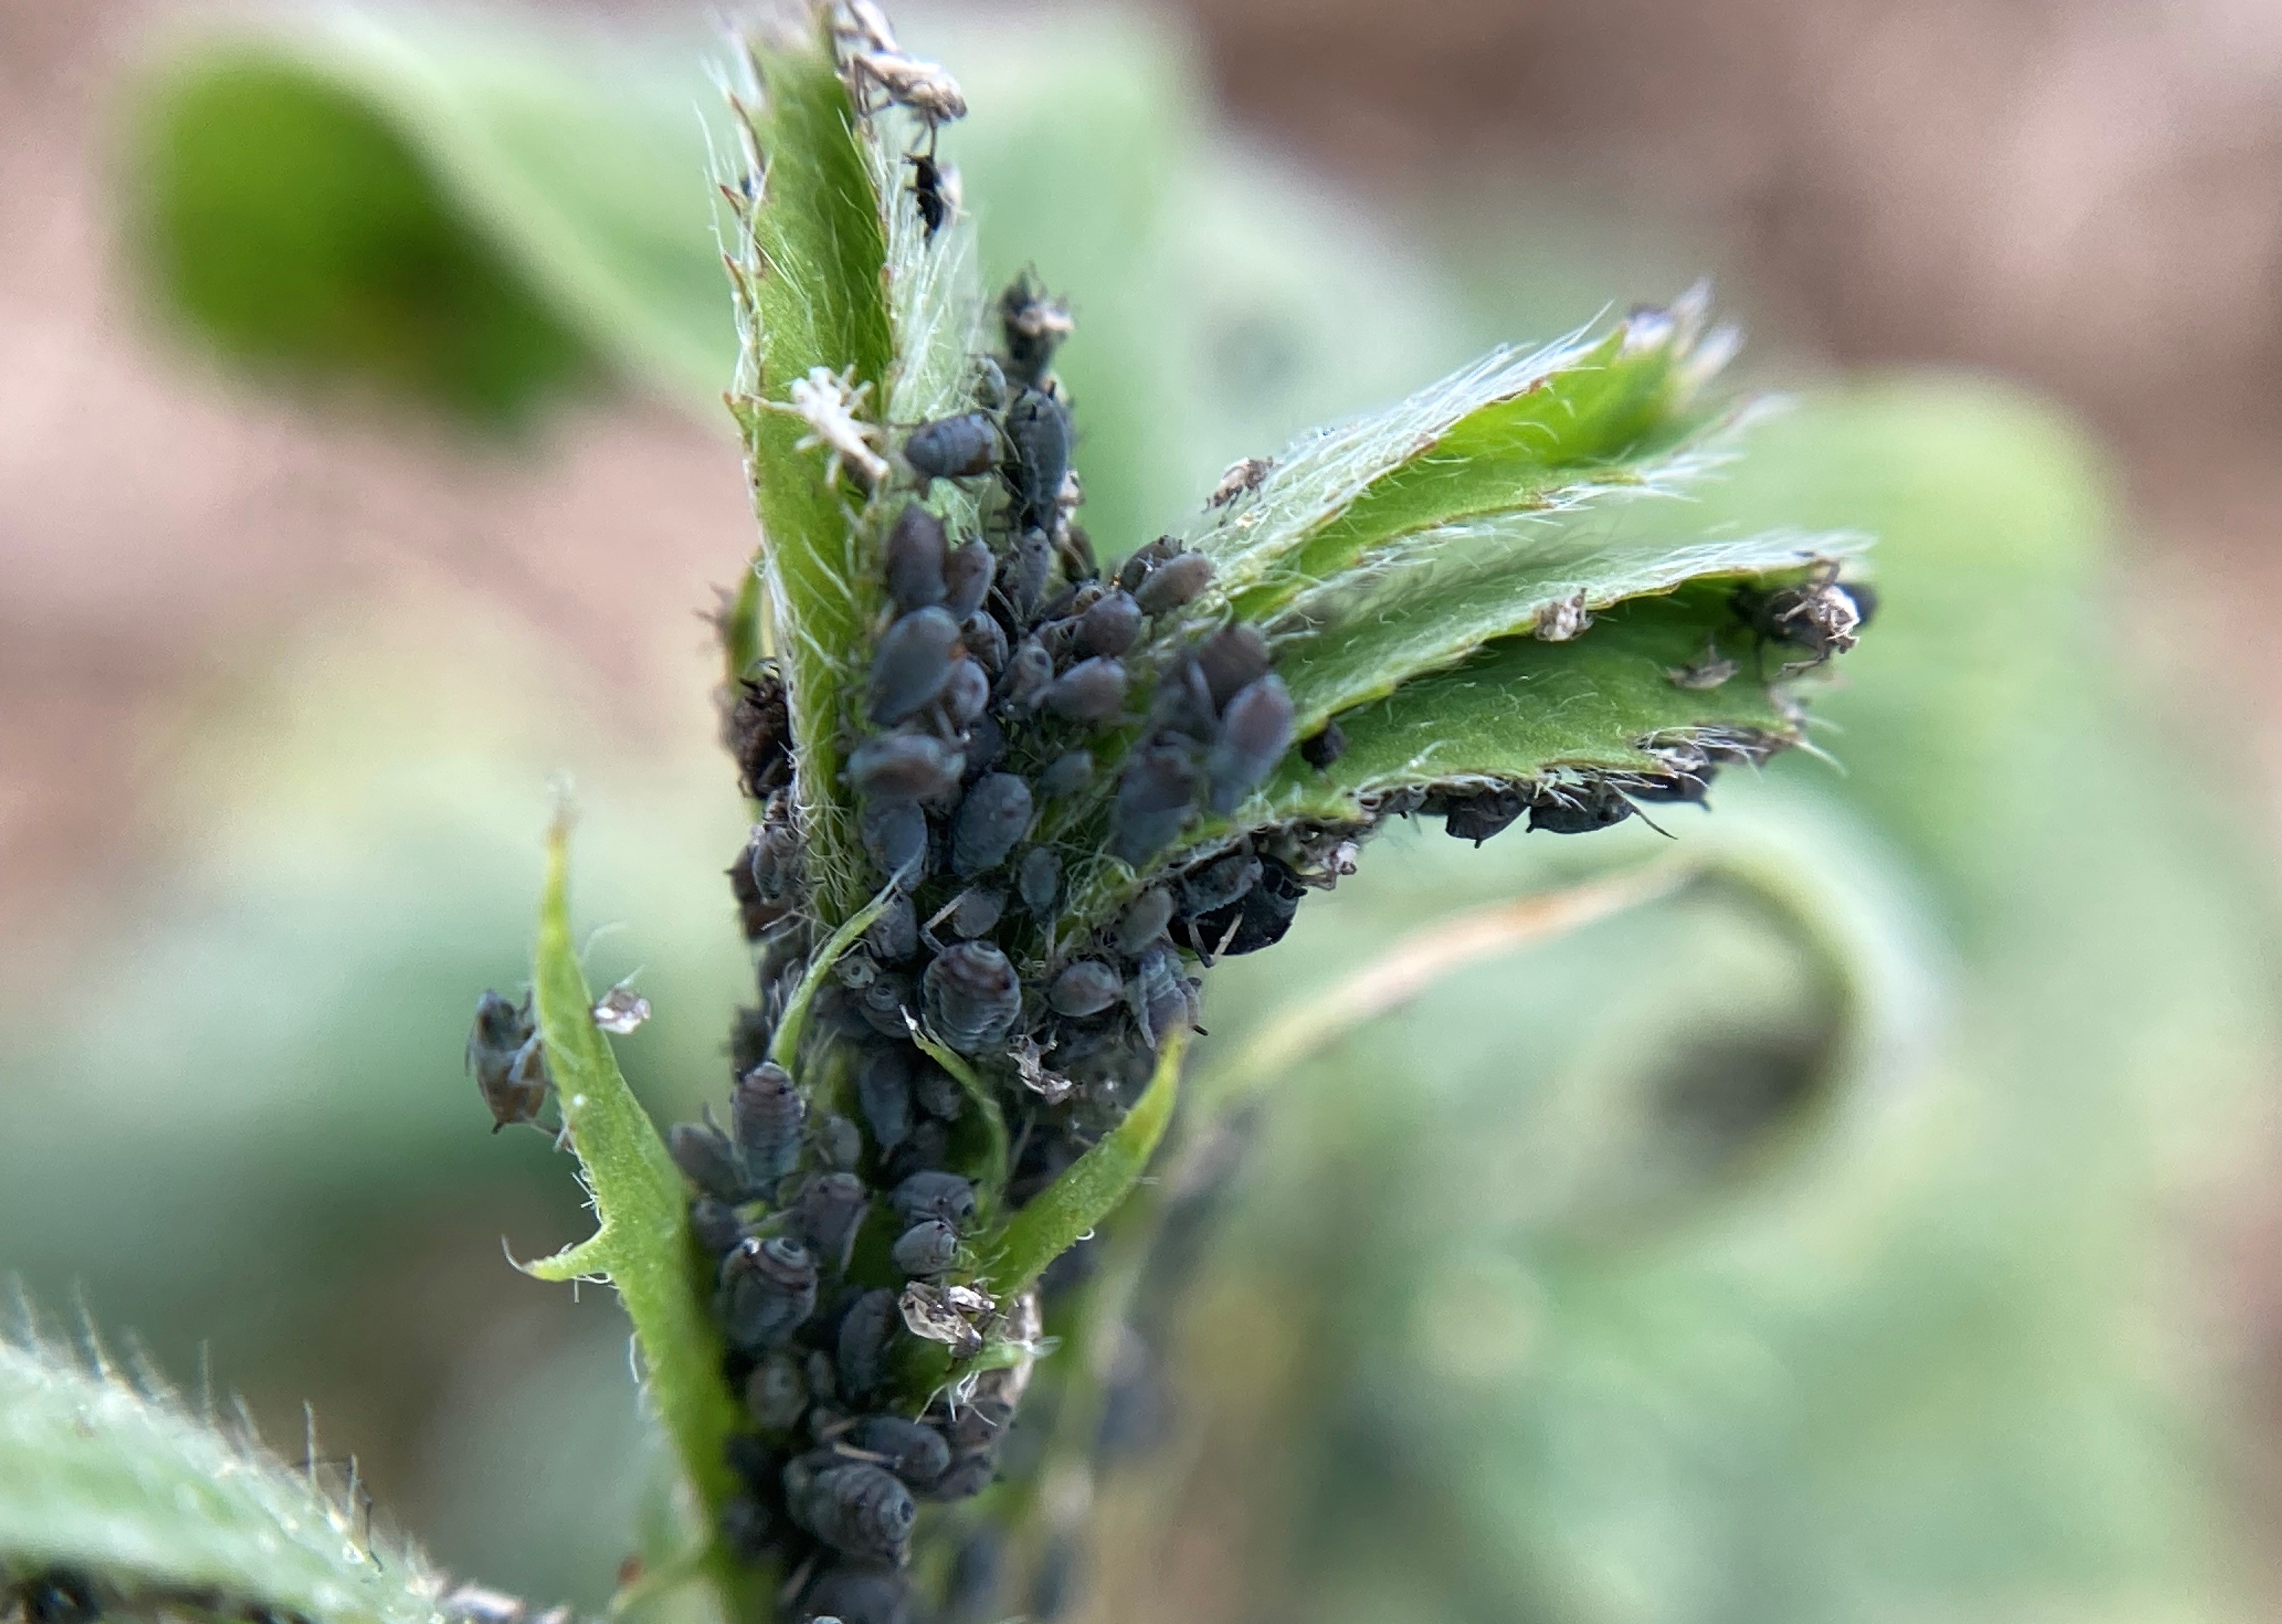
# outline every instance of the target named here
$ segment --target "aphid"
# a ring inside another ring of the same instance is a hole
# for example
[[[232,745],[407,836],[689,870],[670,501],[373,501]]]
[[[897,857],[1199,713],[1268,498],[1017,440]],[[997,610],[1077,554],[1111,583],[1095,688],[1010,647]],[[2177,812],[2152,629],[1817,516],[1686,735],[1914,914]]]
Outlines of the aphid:
[[[741,680],[736,698],[724,719],[723,740],[738,768],[740,789],[749,798],[757,800],[788,783],[791,777],[790,728],[786,691],[780,678],[772,665],[764,665],[756,675]]]
[[[994,677],[1004,670],[1008,654],[1008,643],[1005,632],[994,615],[978,612],[967,618],[961,625],[961,640],[969,657],[978,663],[985,672]]]
[[[857,1424],[848,1441],[857,1449],[881,1458],[880,1462],[913,1488],[925,1488],[939,1479],[951,1464],[951,1453],[949,1442],[938,1430],[922,1422],[893,1414],[867,1417]]]
[[[1812,668],[1854,647],[1864,619],[1862,602],[1866,597],[1874,611],[1875,595],[1837,581],[1838,563],[1825,561],[1806,582],[1770,591],[1747,586],[1737,587],[1734,600],[1736,610],[1763,641],[1787,643],[1805,650],[1812,657],[1784,667],[1787,672]]]
[[[1165,746],[1145,746],[1134,752],[1121,777],[1112,812],[1112,848],[1118,859],[1137,866],[1173,841],[1189,821],[1203,779],[1185,751]]]
[[[1181,879],[1181,899],[1184,912],[1194,915],[1212,913],[1240,899],[1256,885],[1264,872],[1260,859],[1247,852],[1235,852],[1189,871]]]
[[[1532,830],[1568,834],[1589,832],[1612,826],[1636,814],[1631,801],[1605,781],[1594,779],[1574,788],[1556,787],[1541,790],[1531,800],[1528,828]]]
[[[1239,622],[1215,633],[1198,647],[1193,657],[1215,711],[1224,710],[1238,693],[1270,672],[1270,655],[1265,637],[1255,626]]]
[[[959,1244],[958,1236],[949,1224],[936,1219],[926,1219],[910,1227],[894,1243],[890,1253],[895,1266],[908,1277],[934,1276],[948,1270],[955,1261]]]
[[[959,942],[949,947],[928,965],[922,982],[928,1020],[950,1047],[967,1055],[981,1053],[1002,1040],[1021,1015],[1021,992],[1020,979],[1004,953],[988,943]]]
[[[944,1122],[957,1121],[963,1114],[967,1100],[965,1089],[955,1077],[930,1060],[922,1060],[913,1068],[912,1094],[920,1107],[932,1116]]]
[[[844,1271],[858,1233],[870,1208],[870,1197],[862,1180],[848,1170],[811,1176],[803,1181],[788,1210],[791,1228],[823,1264],[836,1272]]]
[[[818,1274],[814,1255],[797,1240],[780,1235],[765,1239],[749,1237],[723,1259],[716,1310],[733,1347],[756,1353],[783,1344],[815,1309]]]
[[[1046,1002],[1057,1013],[1075,1019],[1095,1014],[1116,1003],[1123,992],[1122,979],[1113,967],[1098,960],[1080,960],[1065,967],[1049,985]]]
[[[1051,576],[1054,551],[1047,532],[1035,528],[1023,531],[1017,536],[1011,549],[1005,578],[1006,588],[1017,609],[1027,617],[1035,617]]]
[[[747,1198],[748,1183],[732,1139],[709,1121],[703,1123],[676,1123],[668,1131],[668,1150],[679,1168],[699,1189],[722,1201],[734,1204]]]
[[[1040,389],[1028,386],[1018,392],[1005,414],[1005,430],[1010,450],[1004,470],[1011,499],[1010,521],[1016,532],[1051,532],[1056,520],[1058,501],[1068,467],[1070,423],[1067,412],[1060,402]]]
[[[1114,658],[1097,657],[1080,661],[1050,684],[1041,697],[1044,708],[1067,719],[1092,724],[1111,721],[1123,710],[1128,679],[1124,666]]]
[[[1004,761],[1008,747],[1004,727],[997,719],[987,711],[970,722],[963,737],[966,761],[961,781],[970,784]]]
[[[774,1550],[772,1514],[756,1496],[749,1493],[734,1496],[723,1504],[720,1521],[722,1539],[729,1548],[748,1561],[765,1561]]]
[[[979,1494],[996,1480],[995,1458],[990,1452],[973,1452],[956,1457],[951,1468],[928,1490],[927,1498],[938,1501],[955,1501]]]
[[[1288,931],[1306,888],[1291,866],[1273,858],[1261,858],[1260,880],[1235,903],[1207,914],[1183,917],[1173,921],[1171,932],[1174,941],[1202,955],[1240,956],[1277,944]]]
[[[938,1286],[915,1280],[905,1287],[896,1303],[904,1327],[915,1336],[948,1346],[954,1359],[969,1358],[981,1350],[983,1338],[975,1322],[995,1309],[993,1300],[974,1288],[953,1286]]]
[[[982,714],[990,698],[991,681],[982,666],[972,658],[962,657],[953,662],[941,698],[945,716],[952,727],[964,728]]]
[[[950,1154],[949,1131],[945,1123],[922,1115],[916,1123],[909,1139],[893,1159],[889,1174],[898,1178],[920,1170],[933,1171],[947,1169]]]
[[[1718,769],[1707,764],[1692,770],[1675,770],[1660,773],[1632,773],[1608,774],[1607,782],[1628,800],[1655,804],[1706,804],[1712,780]]]
[[[961,1232],[972,1225],[977,1213],[977,1198],[972,1183],[964,1177],[946,1171],[925,1170],[912,1174],[898,1184],[889,1195],[889,1207],[906,1225],[928,1218],[938,1218]]]
[[[1150,572],[1160,564],[1180,554],[1184,548],[1177,537],[1164,535],[1138,549],[1126,558],[1120,567],[1117,577],[1117,586],[1129,592],[1136,592]]]
[[[1137,961],[1129,996],[1145,1044],[1153,1051],[1172,1030],[1194,1025],[1198,1013],[1195,989],[1184,973],[1176,952],[1169,946],[1160,944],[1144,950]]]
[[[1208,510],[1228,505],[1242,495],[1257,490],[1273,466],[1272,460],[1246,457],[1230,465],[1207,499],[1205,506]]]
[[[1544,606],[1537,611],[1533,623],[1533,635],[1541,641],[1564,641],[1573,640],[1592,626],[1595,618],[1587,610],[1587,593],[1581,588],[1571,596]]]
[[[1015,649],[1008,660],[997,691],[1001,705],[1011,711],[1024,711],[1033,708],[1053,680],[1052,658],[1036,637],[1029,637]]]
[[[952,934],[962,938],[974,938],[986,936],[996,927],[1004,912],[1005,895],[997,890],[976,887],[962,892],[951,906],[950,917]]]
[[[717,1259],[744,1239],[743,1225],[729,1202],[710,1195],[701,1196],[691,1203],[689,1217],[692,1232],[704,1250]]]
[[[798,1162],[807,1107],[788,1073],[780,1066],[766,1061],[742,1077],[733,1091],[731,1107],[733,1132],[749,1180],[757,1186],[788,1174]]]
[[[1143,618],[1138,603],[1130,594],[1119,587],[1101,595],[1080,615],[1077,628],[1077,641],[1091,655],[1111,657],[1124,654],[1138,638]]]
[[[953,478],[989,474],[998,454],[998,431],[991,415],[976,410],[923,423],[912,429],[904,446],[904,457],[924,482],[936,478]]]
[[[941,798],[958,788],[965,759],[959,747],[926,734],[896,734],[867,742],[850,753],[847,768],[850,781],[858,796],[874,802],[917,802]]]
[[[837,1170],[852,1170],[860,1160],[863,1149],[861,1133],[852,1120],[840,1114],[827,1114],[816,1121],[814,1131],[819,1158],[826,1167]]]
[[[959,621],[966,622],[977,614],[985,601],[995,579],[996,561],[988,547],[981,540],[972,540],[948,553],[944,565],[946,595],[943,606]]]
[[[857,1065],[858,1106],[883,1153],[901,1144],[911,1131],[912,1106],[910,1085],[911,1052],[905,1045],[867,1045]]]
[[[914,152],[907,159],[915,168],[912,190],[929,240],[947,223],[958,218],[962,203],[959,172],[954,166],[938,164],[931,155]]]
[[[623,984],[611,987],[589,1012],[597,1028],[614,1036],[625,1036],[636,1031],[650,1019],[653,1011],[649,1001]]]
[[[803,1624],[910,1624],[908,1586],[899,1574],[871,1565],[834,1564],[822,1568],[802,1592],[795,1617]]]
[[[999,865],[1029,829],[1034,803],[1027,782],[1013,774],[994,773],[984,775],[968,790],[953,820],[951,838],[951,866],[960,876],[973,876]]]
[[[907,503],[890,529],[883,550],[883,570],[891,601],[898,613],[906,616],[920,609],[940,606],[946,597],[945,563],[948,548],[946,533],[942,520],[918,502]]]
[[[1209,585],[1215,571],[1211,560],[1200,552],[1181,552],[1154,568],[1132,590],[1141,610],[1153,616],[1166,614],[1191,602]]]
[[[1227,703],[1219,738],[1207,756],[1206,770],[1210,784],[1210,805],[1215,812],[1229,814],[1270,774],[1289,749],[1293,733],[1294,708],[1280,678],[1271,673],[1248,685]]]
[[[790,1355],[780,1352],[768,1355],[757,1364],[746,1380],[745,1395],[747,1409],[755,1422],[765,1429],[782,1432],[795,1426],[808,1406],[808,1390],[799,1363]]]
[[[1347,742],[1345,734],[1336,722],[1326,722],[1323,728],[1300,742],[1298,749],[1304,761],[1318,770],[1328,770],[1345,752]]]
[[[1034,388],[1043,382],[1058,346],[1075,330],[1068,307],[1045,293],[1026,271],[1005,289],[997,305],[1006,351],[1006,376]]]
[[[885,1375],[889,1346],[899,1322],[895,1293],[884,1287],[865,1292],[843,1314],[836,1334],[834,1367],[840,1387],[853,1399],[861,1400],[878,1387]]]
[[[1135,955],[1165,932],[1176,909],[1170,891],[1156,889],[1143,892],[1128,908],[1118,922],[1114,938],[1118,950],[1128,956]]]
[[[1091,753],[1081,750],[1067,752],[1055,759],[1039,775],[1038,787],[1041,793],[1050,798],[1073,796],[1083,790],[1092,780],[1095,765]]]
[[[1695,664],[1666,669],[1666,678],[1674,687],[1689,691],[1706,691],[1718,688],[1736,675],[1739,669],[1738,662],[1719,655],[1716,641],[1707,640],[1704,657]]]
[[[871,382],[855,383],[853,365],[838,375],[819,365],[792,384],[788,402],[761,401],[765,408],[801,416],[811,431],[795,443],[795,450],[827,450],[827,482],[836,482],[845,468],[853,467],[867,486],[875,486],[889,476],[889,466],[873,447],[881,436],[879,428],[858,420],[855,415],[871,389]]]
[[[519,1006],[492,990],[480,997],[473,1027],[466,1048],[466,1065],[474,1071],[481,1096],[494,1117],[494,1132],[508,1125],[536,1121],[550,1085],[542,1042],[535,1030],[529,995]]]
[[[1444,831],[1453,838],[1471,839],[1478,848],[1483,842],[1506,830],[1529,809],[1529,801],[1515,788],[1505,786],[1447,798]]]
[[[901,1566],[906,1558],[917,1510],[909,1489],[891,1472],[865,1462],[839,1462],[816,1466],[803,1457],[785,1468],[787,1497],[795,1519],[825,1543],[850,1557]]]
[[[931,126],[956,120],[966,115],[966,105],[959,85],[939,65],[889,51],[867,50],[852,52],[847,60],[858,87],[859,110],[867,113],[874,110],[867,92],[875,85],[889,103],[905,106]]]
[[[893,1039],[904,1037],[909,1030],[904,1012],[914,1003],[909,977],[896,972],[881,973],[855,996],[854,1006],[864,1022],[881,1036]]]
[[[884,874],[905,875],[906,889],[925,875],[928,840],[927,817],[918,805],[908,800],[874,801],[865,804],[859,817],[859,835],[866,851]],[[881,956],[891,959],[908,958],[910,950]]]
[[[916,911],[907,891],[898,891],[865,934],[865,942],[873,955],[882,962],[896,963],[911,958],[919,949],[919,937]],[[923,844],[925,837],[923,822],[920,837]],[[916,812],[916,808],[904,807],[905,811]]]
[[[796,892],[799,884],[803,856],[801,843],[796,831],[772,815],[754,827],[741,859],[757,896],[775,902]]]
[[[1036,847],[1025,853],[1017,867],[1016,890],[1023,903],[1033,913],[1044,917],[1052,914],[1060,892],[1062,864],[1058,854],[1047,847]]]
[[[920,609],[899,618],[881,639],[871,670],[869,714],[875,724],[891,725],[910,717],[939,697],[951,680],[954,661],[960,650],[959,621],[941,607]]]

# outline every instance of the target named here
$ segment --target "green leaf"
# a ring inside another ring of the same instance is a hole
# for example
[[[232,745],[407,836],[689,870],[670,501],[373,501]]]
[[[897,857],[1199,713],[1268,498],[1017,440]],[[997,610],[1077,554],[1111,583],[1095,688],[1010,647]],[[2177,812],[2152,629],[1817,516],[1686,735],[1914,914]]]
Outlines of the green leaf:
[[[581,1166],[602,1224],[589,1239],[524,1268],[537,1278],[561,1282],[600,1275],[619,1293],[642,1356],[647,1394],[680,1462],[706,1554],[700,1566],[731,1609],[757,1581],[718,1538],[721,1509],[738,1488],[725,1450],[741,1418],[719,1373],[726,1351],[710,1309],[709,1274],[687,1225],[687,1197],[682,1179],[658,1133],[623,1077],[610,1046],[592,1017],[593,1001],[572,937],[570,915],[568,814],[559,814],[547,838],[547,875],[533,956],[533,991],[539,1027],[565,1128]]]
[[[172,1395],[128,1385],[97,1356],[92,1371],[58,1349],[0,1341],[0,1567],[61,1566],[82,1573],[143,1610],[211,1591],[228,1599],[218,1612],[258,1606],[327,1624],[429,1624],[439,1618],[439,1580],[415,1549],[373,1535],[368,1508],[354,1495],[325,1493],[314,1472],[293,1471],[250,1440],[187,1412]]]
[[[1159,1052],[1156,1069],[1142,1096],[1124,1118],[1011,1218],[1000,1234],[986,1248],[989,1261],[982,1278],[992,1294],[1005,1301],[1030,1286],[1052,1262],[1093,1230],[1121,1205],[1145,1171],[1170,1121],[1177,1096],[1187,1035],[1168,1036]]]

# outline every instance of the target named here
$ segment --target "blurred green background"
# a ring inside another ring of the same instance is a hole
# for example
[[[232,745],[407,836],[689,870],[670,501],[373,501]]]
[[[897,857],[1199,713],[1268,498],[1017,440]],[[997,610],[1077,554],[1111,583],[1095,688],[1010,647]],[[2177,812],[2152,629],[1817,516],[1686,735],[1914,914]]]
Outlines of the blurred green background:
[[[2035,325],[1988,340],[2013,285],[1955,268],[1953,331],[1911,300],[1899,258],[1878,306],[1843,229],[1851,146],[1820,192],[1771,159],[1780,231],[1704,227],[1724,181],[1696,144],[1642,147],[1694,98],[1702,135],[1744,142],[1758,70],[1652,4],[1611,8],[1612,36],[1545,11],[1423,4],[1406,32],[1335,6],[927,13],[902,19],[964,82],[975,115],[945,137],[980,219],[988,274],[1029,265],[1068,291],[1082,336],[1066,352],[1094,535],[1121,551],[1171,522],[1232,458],[1414,385],[1489,344],[1669,294],[1708,265],[1760,340],[1745,371],[1797,392],[1749,458],[1700,501],[1624,523],[1851,527],[1878,536],[1884,609],[1816,709],[1829,760],[1721,785],[1717,818],[1673,824],[1797,874],[1848,951],[1866,1053],[1820,1065],[1830,966],[1734,896],[1700,891],[1471,968],[1282,1084],[1191,1289],[1153,1307],[1164,1444],[1106,1486],[1094,1617],[1712,1624],[1785,1620],[2230,1620],[2271,1616],[2273,898],[2255,649],[2208,634],[2263,601],[2210,532],[2186,544],[2125,515],[2193,513],[2257,419],[2247,360],[2213,354],[2191,391],[2146,363],[2139,394],[2079,386]],[[581,1229],[578,1193],[542,1137],[494,1137],[459,1072],[475,992],[521,976],[549,774],[571,775],[581,808],[578,906],[598,983],[635,972],[658,1018],[621,1047],[636,1086],[661,1114],[684,1113],[725,1083],[722,1034],[746,979],[720,870],[741,841],[741,809],[711,737],[709,590],[735,579],[750,524],[718,396],[730,358],[704,181],[715,45],[689,12],[10,15],[0,68],[19,93],[0,171],[0,1264],[56,1315],[131,1332],[186,1376],[202,1359],[296,1437],[306,1397],[330,1454],[354,1452],[384,1506],[448,1566],[589,1606],[608,1595],[640,1474],[624,1327],[608,1299],[516,1276]],[[1442,913],[1654,853],[1640,829],[1477,851],[1400,829],[1273,954],[1215,973],[1205,1047],[1225,1053],[1273,1009]],[[1992,155],[1882,123],[1875,95],[1837,119],[1898,174],[1995,187]],[[1660,100],[1608,90],[1608,49],[1695,71]],[[2034,35],[2015,66],[2044,86],[2115,39]],[[2088,306],[2081,344],[2153,343],[2126,314]],[[1836,51],[1798,13],[1708,9]],[[1928,69],[1900,51],[1868,83],[1891,96]],[[2068,395],[2099,433],[2000,372]],[[1791,106],[1780,152],[1824,128]]]

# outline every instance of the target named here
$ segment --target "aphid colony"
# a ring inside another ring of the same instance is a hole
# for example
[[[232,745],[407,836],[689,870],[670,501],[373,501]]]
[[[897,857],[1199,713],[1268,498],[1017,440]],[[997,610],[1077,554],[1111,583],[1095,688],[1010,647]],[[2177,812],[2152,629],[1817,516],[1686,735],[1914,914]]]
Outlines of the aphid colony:
[[[106,1618],[203,1618],[241,1624],[309,1624],[301,1615],[230,1597],[220,1589],[175,1583],[122,1585],[70,1567],[41,1567],[15,1572],[0,1571],[0,1624],[91,1624]]]

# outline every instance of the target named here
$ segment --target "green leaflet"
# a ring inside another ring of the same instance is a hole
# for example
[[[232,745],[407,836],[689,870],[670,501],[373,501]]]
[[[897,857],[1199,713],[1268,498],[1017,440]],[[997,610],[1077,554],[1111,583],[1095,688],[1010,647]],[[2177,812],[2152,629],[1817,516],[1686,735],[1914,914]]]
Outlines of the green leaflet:
[[[258,1605],[326,1624],[429,1624],[438,1618],[439,1580],[417,1551],[389,1540],[375,1547],[362,1505],[323,1492],[311,1475],[291,1470],[255,1445],[185,1411],[174,1398],[136,1390],[98,1359],[92,1371],[58,1349],[0,1341],[0,1565],[68,1566],[135,1597],[215,1590],[237,1605]]]
[[[738,1489],[724,1447],[741,1419],[719,1374],[725,1351],[710,1309],[706,1273],[688,1230],[684,1184],[655,1127],[623,1078],[609,1045],[597,1027],[570,923],[567,827],[560,817],[548,835],[546,881],[533,956],[533,988],[538,1022],[563,1121],[602,1223],[594,1235],[557,1255],[523,1267],[534,1277],[555,1282],[604,1276],[620,1294],[642,1356],[647,1392],[686,1475],[705,1554],[699,1564],[734,1616],[758,1616],[734,1604],[758,1581],[714,1537],[722,1506]]]
[[[1701,657],[1709,632],[1733,626],[1723,582],[1684,587],[1667,595],[1631,600],[1611,610],[1580,638],[1566,643],[1514,638],[1491,644],[1461,666],[1409,682],[1392,696],[1340,717],[1348,748],[1327,771],[1312,768],[1294,754],[1240,816],[1246,825],[1305,818],[1336,822],[1359,818],[1362,795],[1393,788],[1479,778],[1522,779],[1556,764],[1647,772],[1657,765],[1634,744],[1646,734],[1696,728],[1750,728],[1794,740],[1797,727],[1772,691],[1752,678],[1750,649],[1730,649],[1744,669],[1719,688],[1696,692],[1674,686],[1667,672]],[[1781,652],[1767,653],[1771,670]]]

